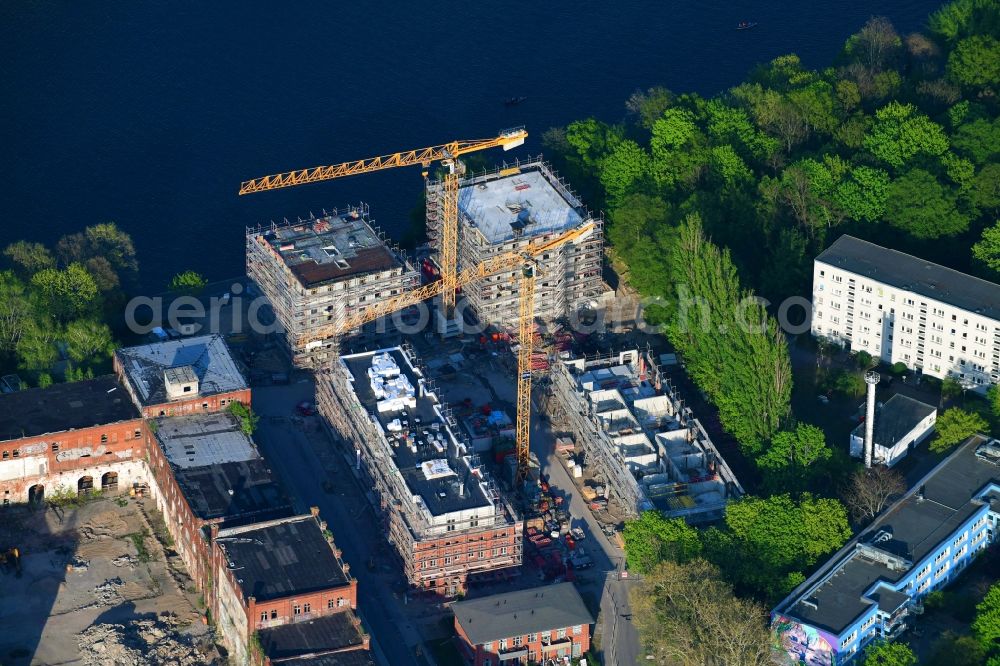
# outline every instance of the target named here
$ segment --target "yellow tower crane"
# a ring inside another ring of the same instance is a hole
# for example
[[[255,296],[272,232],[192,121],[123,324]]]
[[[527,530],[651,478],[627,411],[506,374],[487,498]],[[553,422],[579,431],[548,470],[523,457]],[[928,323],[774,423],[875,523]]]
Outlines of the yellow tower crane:
[[[439,161],[448,168],[442,182],[443,214],[439,259],[442,287],[441,293],[443,314],[450,319],[456,302],[457,276],[458,210],[458,191],[462,168],[459,157],[466,154],[500,146],[506,151],[522,145],[527,136],[526,129],[520,127],[499,132],[496,137],[478,140],[453,141],[445,144],[333,165],[321,166],[275,174],[245,181],[240,185],[240,195],[295,186],[399,167],[421,165],[425,179],[431,163]]]
[[[518,482],[524,481],[528,474],[530,454],[530,434],[533,342],[534,338],[534,298],[537,267],[536,257],[570,243],[582,242],[594,232],[594,223],[589,222],[550,239],[533,242],[522,250],[498,255],[464,270],[456,276],[455,287],[462,287],[494,274],[520,269],[519,280],[519,300],[516,426],[515,431]],[[305,344],[317,340],[323,340],[340,335],[375,320],[439,295],[446,288],[440,280],[355,311],[338,322],[312,331],[304,340]]]

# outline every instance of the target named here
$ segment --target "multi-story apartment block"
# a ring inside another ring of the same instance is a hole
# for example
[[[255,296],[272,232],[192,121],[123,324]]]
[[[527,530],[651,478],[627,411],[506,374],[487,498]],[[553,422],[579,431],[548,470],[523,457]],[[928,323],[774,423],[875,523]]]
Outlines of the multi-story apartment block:
[[[317,387],[318,409],[338,436],[356,447],[357,465],[371,483],[383,517],[386,535],[401,559],[407,579],[415,589],[451,597],[465,590],[468,575],[519,566],[522,560],[522,524],[514,509],[509,505],[464,436],[447,407],[439,401],[433,382],[425,377],[409,351],[396,347],[377,351],[341,356],[331,373],[319,376]]]
[[[921,602],[926,595],[951,583],[978,553],[995,540],[1000,519],[1000,442],[977,436],[968,440],[876,519],[873,524],[845,546],[772,611],[772,624],[784,649],[785,663],[829,666],[851,662],[874,640],[895,638],[905,629],[910,615],[921,610]]]
[[[978,278],[849,236],[843,235],[814,260],[812,335],[849,347],[854,351],[865,351],[886,363],[902,363],[914,370],[939,378],[950,378],[975,391],[984,393],[990,385],[1000,381],[1000,286]]]
[[[114,376],[109,375],[91,380],[53,385],[0,395],[0,498],[4,505],[27,502],[41,503],[47,494],[99,491],[115,493],[126,490],[134,483],[145,483],[147,478],[145,458],[147,432],[140,415],[123,386]]]
[[[543,241],[593,221],[596,230],[584,241],[563,246],[538,258],[534,315],[545,322],[575,315],[580,307],[594,302],[605,290],[602,278],[603,239],[603,220],[592,215],[567,185],[540,158],[497,170],[464,178],[459,183],[459,268],[467,268],[503,253],[521,250],[532,242]],[[516,326],[518,315],[518,270],[494,275],[465,286],[463,292],[482,322],[506,328]],[[429,181],[427,192],[427,225],[432,247],[439,248],[441,221],[441,183]]]
[[[460,650],[472,666],[500,666],[504,664],[565,663],[582,657],[590,648],[590,626],[594,620],[573,583],[567,582],[539,588],[533,588],[457,602],[452,606]]]
[[[335,324],[353,312],[416,287],[420,281],[419,273],[400,250],[390,244],[384,235],[371,225],[367,204],[295,223],[246,229],[247,273],[269,302],[296,365],[302,367],[317,367],[334,359],[338,351],[338,340],[334,337],[315,340],[309,339],[319,328]],[[357,336],[392,325],[392,321],[375,322],[352,335]]]

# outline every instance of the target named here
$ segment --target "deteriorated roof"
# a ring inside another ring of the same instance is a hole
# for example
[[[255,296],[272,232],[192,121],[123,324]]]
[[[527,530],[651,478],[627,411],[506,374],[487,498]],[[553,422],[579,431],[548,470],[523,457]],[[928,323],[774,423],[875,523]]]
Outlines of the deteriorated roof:
[[[0,442],[120,422],[138,418],[140,415],[124,388],[112,374],[91,380],[54,384],[45,388],[34,388],[7,394],[0,394]]]
[[[258,602],[341,587],[349,583],[349,577],[322,532],[316,519],[310,515],[293,517],[255,529],[240,529],[238,533],[220,532],[217,540],[242,588],[245,597],[255,597]]]
[[[173,472],[179,488],[196,516],[205,521],[222,519],[227,525],[279,517],[291,514],[291,503],[284,489],[273,475],[265,460],[257,458],[249,460],[194,467],[174,467]]]
[[[287,624],[259,631],[260,643],[265,655],[273,660],[309,654],[321,654],[325,652],[363,645],[364,637],[360,628],[360,621],[351,609],[335,612],[315,619]]]
[[[216,334],[170,340],[120,349],[115,352],[128,381],[143,406],[163,404],[169,402],[164,381],[165,372],[188,365],[199,380],[199,396],[207,396],[247,389],[249,385],[231,355],[230,351],[222,336]]]

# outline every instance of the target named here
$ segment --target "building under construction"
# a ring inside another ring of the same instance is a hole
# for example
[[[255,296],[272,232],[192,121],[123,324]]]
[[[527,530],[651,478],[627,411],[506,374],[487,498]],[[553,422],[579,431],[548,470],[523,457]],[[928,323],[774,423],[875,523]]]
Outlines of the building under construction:
[[[409,348],[397,347],[371,352],[342,355],[330,373],[318,376],[317,399],[319,410],[336,435],[356,447],[356,464],[370,482],[384,522],[385,533],[401,559],[407,579],[413,587],[450,597],[465,591],[468,576],[519,566],[522,559],[522,528],[519,516],[506,500],[459,428],[449,408],[439,401],[433,380],[424,375]]]
[[[604,356],[557,361],[550,372],[552,404],[561,421],[575,435],[578,453],[582,449],[585,467],[606,484],[608,495],[617,500],[621,511],[626,517],[657,508],[669,517],[681,517],[693,524],[711,522],[722,518],[727,502],[743,495],[743,489],[701,425],[684,403],[649,351],[632,350]]]
[[[522,249],[533,241],[542,241],[590,222],[594,222],[595,230],[585,241],[575,244],[569,243],[538,258],[538,278],[536,284],[534,316],[545,323],[564,317],[573,317],[581,306],[592,304],[606,289],[602,280],[603,219],[591,215],[579,199],[546,163],[537,158],[465,178],[460,181],[458,197],[459,224],[458,239],[458,262],[460,268],[471,267],[500,254]],[[483,323],[509,328],[519,317],[517,270],[494,275],[464,287],[463,292]],[[432,248],[439,250],[443,218],[441,182],[429,181],[427,187],[427,232]]]
[[[314,367],[332,361],[337,355],[338,339],[312,340],[311,334],[318,328],[334,324],[353,312],[383,299],[417,287],[420,281],[419,274],[401,250],[396,247],[371,223],[367,204],[357,206],[295,222],[248,228],[246,233],[247,273],[270,303],[297,367]],[[391,320],[374,323],[351,336],[368,335],[382,327],[392,327]]]

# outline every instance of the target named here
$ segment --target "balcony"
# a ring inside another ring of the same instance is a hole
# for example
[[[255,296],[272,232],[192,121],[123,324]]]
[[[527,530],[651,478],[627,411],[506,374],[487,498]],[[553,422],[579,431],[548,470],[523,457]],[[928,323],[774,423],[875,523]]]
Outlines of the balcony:
[[[513,646],[505,650],[501,650],[499,653],[499,661],[502,663],[511,660],[517,660],[528,657],[528,648],[525,646]]]

